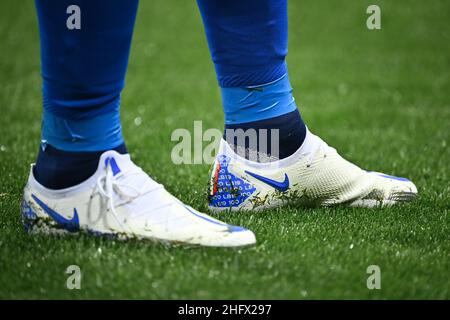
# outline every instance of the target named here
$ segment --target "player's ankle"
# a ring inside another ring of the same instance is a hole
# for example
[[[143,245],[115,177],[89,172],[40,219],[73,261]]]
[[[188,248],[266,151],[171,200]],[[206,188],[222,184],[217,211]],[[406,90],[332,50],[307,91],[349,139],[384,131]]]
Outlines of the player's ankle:
[[[270,159],[283,159],[293,154],[302,144],[305,138],[307,130],[295,103],[292,93],[292,88],[286,73],[283,77],[265,85],[227,88],[222,88],[222,95],[225,118],[225,129],[224,138],[237,152],[244,151],[241,155],[249,159],[251,154],[261,154],[270,155]],[[258,141],[251,141],[252,137]]]
[[[79,152],[64,151],[47,144],[41,144],[38,154],[36,163],[33,169],[33,175],[38,182],[45,187],[51,189],[64,189],[78,184],[86,180],[94,174],[98,167],[98,161],[105,150],[90,152]],[[127,154],[127,149],[124,143],[114,148],[110,149],[122,154]]]
[[[127,153],[122,136],[118,101],[111,104],[104,104],[93,110],[82,108],[77,110],[73,108],[44,109],[41,145],[33,172],[37,181],[49,189],[62,189],[76,185],[87,179],[96,171],[100,157],[104,151],[114,150],[120,153]]]
[[[269,119],[247,123],[225,126],[224,138],[236,152],[248,159],[256,161],[261,161],[261,157],[269,159],[282,159],[288,157],[296,152],[301,146],[305,138],[307,132],[307,128],[302,120],[299,112],[296,110],[289,113]],[[248,130],[255,130],[257,141],[255,151],[255,145],[251,144],[250,139],[239,139],[240,134],[246,134],[251,138]],[[253,159],[252,154],[252,150],[258,155],[257,159]],[[240,154],[243,150],[244,154]],[[265,154],[269,157],[264,157]]]

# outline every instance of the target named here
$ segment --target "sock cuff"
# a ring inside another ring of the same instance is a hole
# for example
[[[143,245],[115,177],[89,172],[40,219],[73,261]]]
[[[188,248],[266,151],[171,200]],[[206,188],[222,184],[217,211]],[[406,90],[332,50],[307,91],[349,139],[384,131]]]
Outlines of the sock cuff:
[[[113,110],[93,117],[81,119],[70,119],[62,118],[45,109],[44,109],[42,125],[42,144],[44,148],[47,143],[60,150],[76,152],[85,152],[101,151],[113,149],[124,143],[122,134],[119,110]]]
[[[242,66],[215,64],[215,67],[218,81],[221,88],[239,87],[253,86],[267,84],[283,77],[287,72],[287,67],[284,59],[278,63],[266,65],[258,68],[251,66],[251,70],[244,71]]]
[[[238,87],[228,88],[221,88],[223,108],[225,116],[225,125],[240,124],[268,119],[280,116],[296,110],[297,108],[292,92],[292,88],[287,74],[286,73],[275,81],[263,85],[255,86]]]

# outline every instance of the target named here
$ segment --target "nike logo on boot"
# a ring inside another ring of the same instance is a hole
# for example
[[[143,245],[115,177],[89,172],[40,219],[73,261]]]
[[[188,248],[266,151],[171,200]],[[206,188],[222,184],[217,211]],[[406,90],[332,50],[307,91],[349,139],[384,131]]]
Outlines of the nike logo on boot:
[[[38,198],[34,195],[32,195],[32,197],[51,218],[67,230],[71,232],[76,232],[79,228],[79,221],[78,214],[76,208],[74,208],[74,214],[72,218],[73,219],[68,219],[58,213],[50,208]]]
[[[286,173],[285,176],[284,181],[280,182],[251,172],[247,171],[244,172],[255,178],[261,181],[278,190],[283,192],[289,189],[289,179]]]

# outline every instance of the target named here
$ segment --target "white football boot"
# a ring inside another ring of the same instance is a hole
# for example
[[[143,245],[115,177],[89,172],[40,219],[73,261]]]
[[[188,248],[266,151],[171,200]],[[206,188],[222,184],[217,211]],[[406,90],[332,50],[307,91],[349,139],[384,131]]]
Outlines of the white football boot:
[[[277,207],[288,204],[292,204],[296,206],[330,206],[340,204],[351,206],[366,207],[385,206],[412,200],[417,194],[416,186],[408,179],[391,176],[380,173],[365,171],[341,157],[334,148],[329,147],[324,141],[317,136],[308,131],[305,140],[299,149],[289,157],[276,161],[261,163],[248,160],[236,154],[226,141],[222,139],[218,155],[212,169],[209,187],[209,208],[213,211],[218,211],[226,209],[237,210],[257,210]]]
[[[256,241],[253,233],[245,228],[229,225],[203,214],[184,204],[165,190],[163,186],[157,183],[132,162],[128,154],[123,155],[113,151],[107,151],[101,156],[97,170],[90,178],[78,185],[69,188],[58,190],[47,189],[36,181],[32,169],[24,193],[24,199],[22,203],[22,218],[26,229],[31,232],[58,233],[68,233],[82,231],[96,234],[117,236],[119,238],[132,238],[156,240],[164,242],[223,247],[230,247],[250,245]]]

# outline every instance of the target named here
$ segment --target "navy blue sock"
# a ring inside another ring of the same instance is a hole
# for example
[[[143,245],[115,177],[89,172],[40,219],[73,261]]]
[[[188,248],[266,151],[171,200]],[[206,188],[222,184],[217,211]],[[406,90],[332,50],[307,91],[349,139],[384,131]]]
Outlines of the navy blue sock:
[[[265,85],[242,87],[222,88],[222,100],[225,117],[225,139],[235,150],[239,155],[254,161],[265,161],[262,155],[270,155],[272,160],[285,158],[293,154],[302,144],[306,135],[306,127],[301,117],[292,94],[292,88],[287,74],[277,80]]]
[[[267,139],[261,139],[261,135],[257,135],[258,140],[255,152],[256,151],[281,159],[285,158],[291,155],[299,149],[305,138],[306,134],[306,126],[305,126],[298,110],[296,110],[291,112],[274,118],[252,122],[237,124],[227,124],[225,127],[224,139],[228,141],[234,148],[235,151],[243,150],[247,151],[252,148],[249,143],[248,139],[239,140],[234,133],[239,129],[245,131],[253,129],[258,133],[262,129],[267,129]],[[273,130],[278,130],[278,146],[274,146],[270,138],[272,133],[274,134]],[[246,153],[241,155],[244,156],[248,159],[251,158],[249,152],[245,152]],[[233,132],[227,138],[227,129]]]
[[[102,151],[92,152],[73,152],[60,150],[50,145],[45,145],[47,146],[39,148],[37,161],[33,169],[33,173],[36,180],[41,184],[47,188],[54,189],[61,189],[70,187],[78,184],[84,181],[94,174],[97,169],[99,159],[103,152]],[[127,149],[124,143],[116,148],[112,149],[122,154],[127,154]]]

